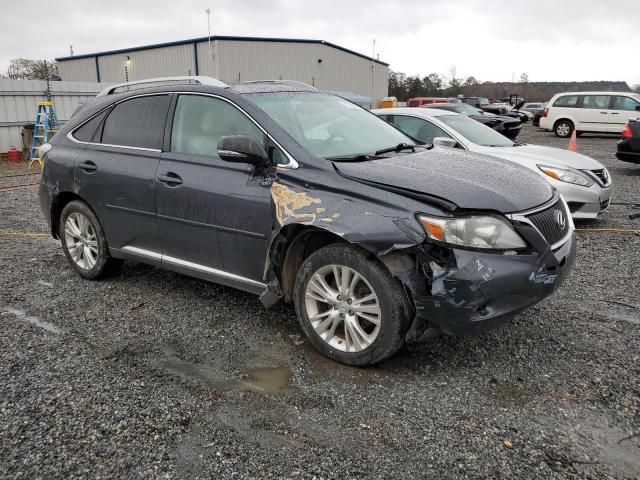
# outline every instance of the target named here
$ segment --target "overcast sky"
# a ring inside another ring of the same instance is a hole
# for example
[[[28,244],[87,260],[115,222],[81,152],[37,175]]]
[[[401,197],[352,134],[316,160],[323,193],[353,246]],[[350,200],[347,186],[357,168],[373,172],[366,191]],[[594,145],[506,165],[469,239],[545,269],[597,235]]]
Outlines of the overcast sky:
[[[472,75],[481,81],[509,81],[526,71],[530,81],[623,80],[631,84],[640,84],[640,0],[392,0],[377,2],[370,0],[204,0],[72,1],[2,1],[0,37],[0,71],[4,72],[11,57],[50,58],[68,55],[71,43],[76,54],[80,54],[204,36],[208,34],[205,8],[211,7],[213,35],[263,36],[322,39],[371,56],[373,37],[376,42],[375,52],[396,71],[424,75],[434,72],[446,76],[454,64],[460,77]],[[49,21],[47,25],[33,16],[38,12]],[[41,42],[37,41],[38,33],[45,35]]]

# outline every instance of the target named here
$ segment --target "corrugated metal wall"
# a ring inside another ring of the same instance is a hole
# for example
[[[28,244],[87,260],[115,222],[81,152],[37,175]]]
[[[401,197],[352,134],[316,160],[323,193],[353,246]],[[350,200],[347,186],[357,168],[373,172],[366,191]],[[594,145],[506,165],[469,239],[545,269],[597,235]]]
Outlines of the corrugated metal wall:
[[[46,81],[0,79],[0,152],[5,153],[12,145],[19,149],[22,147],[21,130],[23,125],[33,123],[39,101],[46,101]],[[61,81],[63,82],[51,82],[52,99],[59,119],[61,123],[67,121],[79,103],[83,102],[92,97],[101,90],[107,87],[109,83],[94,83]]]
[[[68,62],[60,62],[58,65],[60,78],[67,79],[78,82],[97,82],[95,58],[83,58]]]
[[[318,43],[278,42],[242,40],[213,40],[211,50],[206,40],[196,43],[197,56],[194,51],[194,43],[97,56],[101,82],[125,82],[126,57],[130,58],[128,69],[129,80],[138,80],[147,78],[195,74],[212,76],[228,83],[249,80],[269,80],[286,79],[300,81],[324,90],[337,90],[348,91],[371,97],[378,103],[388,92],[389,67],[327,45]],[[93,69],[92,80],[96,80],[95,57],[60,61],[60,75],[65,80],[87,79],[89,69]]]

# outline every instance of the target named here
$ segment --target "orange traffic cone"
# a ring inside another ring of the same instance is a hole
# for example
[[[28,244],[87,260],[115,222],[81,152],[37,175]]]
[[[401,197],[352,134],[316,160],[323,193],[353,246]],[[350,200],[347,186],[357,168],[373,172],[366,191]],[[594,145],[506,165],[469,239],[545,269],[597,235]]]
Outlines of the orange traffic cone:
[[[568,147],[568,150],[574,152],[578,151],[577,150],[577,144],[576,139],[577,137],[576,130],[574,127],[573,133],[572,133]]]

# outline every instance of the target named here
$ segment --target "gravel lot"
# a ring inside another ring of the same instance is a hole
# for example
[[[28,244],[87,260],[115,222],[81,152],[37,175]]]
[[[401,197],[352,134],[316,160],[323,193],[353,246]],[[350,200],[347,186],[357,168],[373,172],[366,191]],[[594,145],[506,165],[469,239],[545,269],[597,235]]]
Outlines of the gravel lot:
[[[267,312],[255,296],[128,261],[119,276],[102,282],[82,281],[68,266],[59,244],[47,235],[34,188],[4,192],[3,187],[36,182],[38,176],[5,176],[31,173],[22,166],[0,165],[0,255],[0,479],[195,478],[640,478],[640,236],[631,232],[578,231],[579,249],[575,269],[565,286],[553,297],[521,314],[509,327],[474,338],[437,338],[424,345],[406,348],[386,363],[367,369],[348,368],[322,358],[301,341],[292,309],[281,305]],[[640,229],[640,220],[629,220],[633,204],[640,204],[640,167],[615,160],[615,137],[579,137],[578,149],[607,165],[615,182],[613,205],[600,221],[580,223],[577,227]],[[566,148],[567,141],[526,126],[519,140]]]

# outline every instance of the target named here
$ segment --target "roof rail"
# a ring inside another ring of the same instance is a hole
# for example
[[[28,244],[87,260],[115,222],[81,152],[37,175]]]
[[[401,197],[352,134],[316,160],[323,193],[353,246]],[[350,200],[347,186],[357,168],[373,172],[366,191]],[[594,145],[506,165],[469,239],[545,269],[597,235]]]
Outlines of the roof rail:
[[[98,97],[142,89],[154,87],[177,85],[205,85],[224,88],[228,88],[228,85],[217,79],[206,76],[178,76],[174,77],[168,77],[154,78],[117,84],[109,86],[97,94]]]

